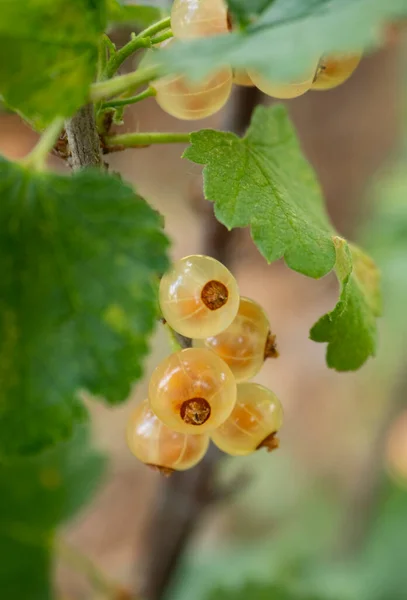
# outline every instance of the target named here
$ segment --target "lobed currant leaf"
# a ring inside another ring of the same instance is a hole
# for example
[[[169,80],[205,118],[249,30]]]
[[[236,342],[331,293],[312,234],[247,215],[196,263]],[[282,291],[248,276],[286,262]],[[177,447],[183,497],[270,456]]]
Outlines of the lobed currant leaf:
[[[341,286],[341,291],[339,300],[333,311],[323,316],[312,328],[310,332],[311,339],[317,342],[328,342],[327,354],[326,358],[328,366],[339,371],[355,370],[361,367],[368,358],[375,355],[377,340],[377,319],[381,312],[380,273],[371,258],[365,254],[356,246],[347,244],[346,240],[335,236],[334,241],[336,249],[336,265],[335,270]]]
[[[163,14],[160,8],[140,2],[136,5],[132,4],[125,4],[120,0],[107,0],[107,15],[108,21],[115,23],[135,23],[143,27],[146,27],[155,21],[159,20]]]
[[[70,441],[59,444],[54,448],[37,456],[5,464],[0,464],[0,555],[2,559],[0,565],[0,586],[5,598],[29,598],[35,600],[47,600],[53,598],[51,581],[52,561],[52,547],[55,528],[74,514],[94,493],[103,471],[105,461],[101,455],[90,448],[87,428],[79,426]]]
[[[229,65],[237,69],[253,69],[277,80],[286,81],[307,71],[310,65],[324,53],[344,52],[378,47],[384,40],[384,26],[390,21],[407,14],[406,0],[316,0],[257,0],[251,3],[240,0],[228,0],[228,5],[236,19],[243,24],[250,22],[254,16],[259,17],[242,31],[237,30],[227,35],[223,35],[176,44],[161,56],[169,71],[187,75],[197,80],[218,67]]]
[[[96,75],[99,39],[106,25],[105,0],[28,0],[24,2],[12,0],[0,0],[0,93],[8,105],[21,112],[38,128],[44,127],[57,116],[69,116],[87,100],[89,86]]]
[[[78,391],[85,389],[113,404],[122,401],[129,395],[131,385],[142,375],[142,361],[147,352],[147,342],[156,321],[157,291],[156,279],[167,267],[166,251],[168,243],[162,231],[160,217],[147,203],[117,177],[90,170],[67,177],[54,174],[34,173],[19,165],[0,159],[0,312],[0,457],[34,453],[70,435],[74,424],[84,419],[86,413],[78,397]]]
[[[269,262],[283,257],[290,268],[311,277],[318,278],[329,272],[335,265],[335,250],[332,238],[332,229],[325,211],[321,193],[314,172],[303,155],[286,111],[280,104],[271,108],[259,107],[255,110],[250,127],[242,139],[233,134],[209,130],[204,130],[191,134],[191,144],[183,155],[193,162],[204,165],[204,196],[215,203],[215,215],[228,228],[250,226],[253,239],[259,250]]]

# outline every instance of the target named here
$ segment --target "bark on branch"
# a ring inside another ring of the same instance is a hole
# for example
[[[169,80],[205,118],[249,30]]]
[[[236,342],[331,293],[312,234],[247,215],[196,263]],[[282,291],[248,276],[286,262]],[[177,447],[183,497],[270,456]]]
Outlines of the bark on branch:
[[[70,165],[74,171],[88,167],[103,167],[103,162],[101,152],[99,136],[97,131],[93,104],[88,104],[80,109],[73,117],[67,120],[65,126],[70,152]]]

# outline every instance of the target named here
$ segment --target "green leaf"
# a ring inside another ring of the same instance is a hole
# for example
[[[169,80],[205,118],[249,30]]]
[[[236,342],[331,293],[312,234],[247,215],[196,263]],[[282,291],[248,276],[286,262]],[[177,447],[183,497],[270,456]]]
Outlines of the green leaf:
[[[270,5],[272,0],[251,0],[249,4],[246,0],[226,0],[229,8],[230,13],[235,17],[240,24],[244,26],[250,23],[254,17],[259,15]]]
[[[335,237],[336,257],[336,273],[341,286],[341,292],[339,300],[333,311],[323,316],[312,328],[310,334],[311,339],[317,342],[328,342],[327,355],[327,365],[339,371],[355,370],[361,367],[368,358],[375,355],[377,340],[377,325],[376,321],[381,312],[380,274],[372,259],[354,245],[348,245],[346,241],[339,237]]]
[[[161,9],[154,6],[138,3],[137,5],[131,4],[124,4],[118,0],[107,0],[107,13],[108,21],[115,23],[130,23],[139,25],[145,27],[160,19],[162,15]]]
[[[80,106],[86,102],[89,86],[95,78],[100,36],[105,27],[105,11],[104,0],[29,0],[22,1],[7,0],[0,0],[0,93],[8,104],[22,113],[39,128],[48,124],[57,116],[69,116]]]
[[[242,139],[231,133],[204,130],[191,135],[191,145],[183,155],[193,162],[204,165],[204,190],[206,198],[214,202],[216,218],[229,228],[250,226],[253,239],[259,250],[269,262],[283,257],[290,268],[314,278],[322,277],[332,269],[335,263],[335,250],[332,240],[332,229],[324,208],[321,192],[312,169],[304,157],[285,109],[279,105],[271,108],[259,107],[255,110],[250,127]]]
[[[407,175],[405,167],[407,156],[404,152],[397,164],[384,174],[382,174],[373,191],[376,200],[370,217],[366,222],[361,233],[361,237],[364,246],[374,258],[380,267],[383,275],[382,285],[386,310],[386,318],[385,329],[390,330],[391,340],[386,356],[394,368],[399,360],[404,361],[404,350],[407,339],[407,322],[405,318],[405,300],[407,296],[407,279],[405,275],[405,270],[407,251]]]
[[[87,429],[79,426],[70,441],[58,444],[55,448],[33,458],[0,465],[0,587],[5,598],[15,599],[46,600],[51,599],[51,575],[52,563],[51,558],[53,531],[58,525],[73,515],[94,493],[103,471],[104,465],[104,458],[90,448]]]
[[[188,75],[194,79],[199,79],[215,68],[230,64],[235,68],[251,68],[270,76],[274,80],[285,80],[303,73],[324,53],[339,52],[375,48],[383,43],[383,27],[388,21],[407,14],[406,0],[311,0],[269,0],[266,11],[262,0],[256,0],[255,4],[241,0],[228,0],[239,21],[247,22],[255,11],[261,14],[257,20],[243,31],[237,31],[224,35],[175,44],[161,53],[169,71]]]
[[[31,172],[25,168],[0,159],[0,328],[0,456],[34,453],[70,435],[74,423],[83,420],[85,412],[77,393],[84,389],[103,397],[111,404],[121,402],[129,395],[131,385],[142,375],[142,363],[148,349],[147,342],[156,321],[156,279],[167,267],[166,251],[168,243],[162,231],[160,217],[147,203],[117,177],[94,171],[83,171],[71,177]]]
[[[55,597],[52,593],[51,578],[52,562],[50,548],[50,540],[27,540],[24,536],[20,537],[0,530],[0,584],[4,598],[32,600],[51,600]]]
[[[264,583],[248,583],[239,589],[224,589],[220,588],[214,590],[207,596],[206,600],[319,600],[316,596],[304,595],[290,590],[282,586]]]

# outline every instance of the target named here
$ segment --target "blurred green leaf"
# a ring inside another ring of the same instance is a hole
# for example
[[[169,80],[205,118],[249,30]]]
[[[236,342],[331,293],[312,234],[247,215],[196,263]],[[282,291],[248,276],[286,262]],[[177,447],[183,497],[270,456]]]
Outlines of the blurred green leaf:
[[[215,203],[215,212],[217,219],[229,228],[250,226],[253,240],[267,261],[274,261],[284,256],[287,265],[292,269],[314,278],[322,277],[332,269],[335,263],[335,251],[332,239],[332,229],[326,214],[321,193],[314,172],[303,155],[284,106],[278,105],[270,108],[259,107],[255,110],[250,127],[242,139],[231,133],[207,130],[191,134],[191,146],[184,152],[184,157],[198,164],[204,164],[204,196]]]
[[[104,0],[0,0],[0,93],[8,104],[22,113],[38,127],[43,127],[57,116],[69,116],[80,106],[86,102],[89,86],[96,74],[99,38],[106,25]]]
[[[337,257],[335,269],[341,286],[341,293],[339,301],[333,311],[323,316],[312,328],[310,334],[311,339],[317,342],[328,342],[327,357],[328,366],[339,371],[357,370],[371,356],[375,356],[377,341],[377,325],[376,321],[381,311],[380,274],[373,260],[354,245],[349,246],[343,238],[335,237],[335,242]]]
[[[287,80],[304,72],[324,53],[355,51],[379,46],[383,40],[383,27],[387,22],[407,13],[406,0],[269,0],[266,11],[262,1],[258,0],[254,3],[237,0],[229,0],[231,7],[240,21],[248,21],[254,12],[261,13],[258,19],[243,31],[237,31],[224,35],[175,44],[161,54],[170,71],[185,74],[195,79],[202,77],[214,69],[230,64],[235,68],[250,68],[270,76],[274,81]]]
[[[404,354],[400,354],[401,348],[405,343],[407,332],[407,321],[405,317],[405,309],[407,297],[407,278],[404,273],[407,262],[407,175],[405,167],[407,155],[403,156],[397,165],[381,176],[374,189],[375,202],[371,217],[366,222],[361,233],[363,244],[370,251],[382,270],[384,302],[386,315],[385,324],[391,331],[393,350],[389,358],[394,361],[398,352],[399,358],[404,359]]]
[[[219,588],[214,590],[208,595],[206,600],[322,600],[313,595],[303,595],[287,589],[282,586],[270,584],[248,583],[241,588],[235,589],[234,588],[226,589]]]
[[[142,374],[142,362],[148,350],[148,340],[156,321],[156,279],[167,267],[166,249],[168,245],[159,216],[147,203],[117,177],[88,169],[69,177],[46,173],[34,173],[19,165],[0,159],[0,320],[0,456],[9,456],[34,453],[70,435],[74,423],[83,420],[85,412],[77,394],[84,388],[113,404],[125,400],[133,384]]]
[[[54,598],[51,581],[52,559],[50,549],[51,539],[35,540],[19,539],[8,532],[4,532],[0,530],[0,584],[3,598],[13,600],[50,600]]]
[[[248,3],[247,0],[226,0],[230,11],[233,17],[235,17],[240,24],[245,25],[249,24],[253,18],[259,15],[267,8],[268,8],[273,0],[252,0]]]
[[[47,600],[54,596],[51,592],[52,550],[54,530],[58,525],[73,515],[94,493],[104,468],[104,458],[89,447],[88,432],[83,426],[77,428],[70,441],[58,444],[55,448],[35,457],[0,465],[0,586],[2,597],[12,600]]]
[[[160,19],[162,15],[162,10],[159,8],[151,5],[147,5],[140,2],[136,4],[126,4],[119,0],[107,0],[107,17],[109,22],[122,24],[123,23],[136,24],[145,27]]]
[[[92,449],[89,444],[89,433],[86,425],[80,425],[75,428],[73,436],[69,441],[61,442],[51,449],[36,456],[19,459],[0,465],[0,530],[33,537],[38,533],[52,530],[58,525],[74,515],[83,504],[90,498],[96,487],[104,466],[104,460],[101,455]]]
[[[364,583],[363,587],[371,593],[365,595],[367,600],[402,600],[406,597],[407,583],[407,572],[405,568],[405,558],[407,554],[407,489],[386,480],[383,485],[373,516],[367,541],[360,560],[360,567],[361,577]]]

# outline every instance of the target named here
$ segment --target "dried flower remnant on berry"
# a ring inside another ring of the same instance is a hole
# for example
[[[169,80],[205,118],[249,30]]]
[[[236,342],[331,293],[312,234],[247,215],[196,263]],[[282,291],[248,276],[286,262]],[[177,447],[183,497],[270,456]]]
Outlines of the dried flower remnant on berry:
[[[181,417],[185,423],[193,425],[199,426],[203,424],[209,419],[211,412],[211,407],[208,401],[203,398],[193,398],[183,402],[180,409],[180,413]]]
[[[279,353],[277,349],[276,342],[276,336],[272,334],[269,332],[266,342],[264,354],[264,358],[265,360],[269,358],[277,358],[279,357]]]
[[[256,450],[259,450],[263,448],[266,448],[268,452],[272,452],[273,450],[278,449],[280,444],[279,440],[280,439],[276,437],[277,433],[278,432],[273,432],[273,433],[269,435],[257,446]]]
[[[203,302],[209,309],[213,311],[218,309],[225,305],[228,299],[229,293],[227,288],[221,281],[211,280],[205,284],[202,290],[201,294],[201,298]]]

